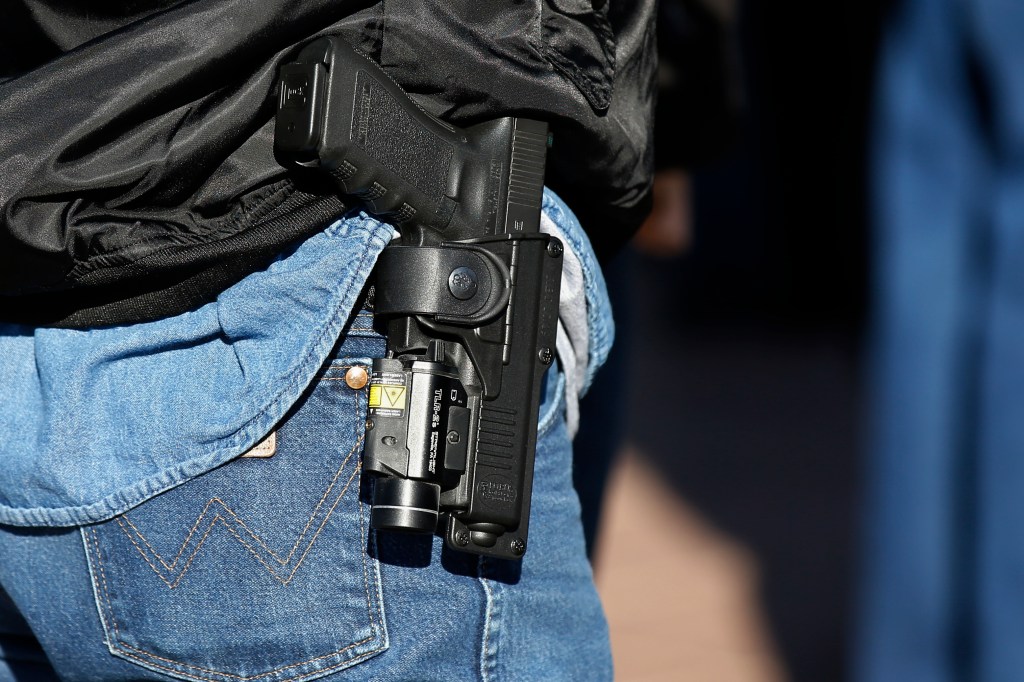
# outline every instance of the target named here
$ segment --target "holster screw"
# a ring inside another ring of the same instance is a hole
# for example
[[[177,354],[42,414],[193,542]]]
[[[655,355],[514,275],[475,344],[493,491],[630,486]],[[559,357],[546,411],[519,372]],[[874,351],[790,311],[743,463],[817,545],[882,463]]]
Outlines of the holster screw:
[[[549,255],[556,258],[561,256],[563,252],[563,247],[560,241],[556,240],[551,240],[548,245],[547,248]]]
[[[511,550],[515,555],[520,556],[524,554],[526,549],[526,545],[524,541],[520,538],[516,538],[511,542],[510,547]]]
[[[542,347],[538,353],[538,357],[542,364],[547,365],[551,364],[553,358],[553,354],[552,350],[548,347]]]
[[[478,286],[478,278],[476,272],[470,268],[463,266],[455,269],[450,273],[448,283],[449,289],[451,293],[456,299],[463,300],[467,300],[472,298],[476,294]]]
[[[455,535],[455,542],[460,546],[466,546],[469,544],[470,538],[468,531],[460,530]]]

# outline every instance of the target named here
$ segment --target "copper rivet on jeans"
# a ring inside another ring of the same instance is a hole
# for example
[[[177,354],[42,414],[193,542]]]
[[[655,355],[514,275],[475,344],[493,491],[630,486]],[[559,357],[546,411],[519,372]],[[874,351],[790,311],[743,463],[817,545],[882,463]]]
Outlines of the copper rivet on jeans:
[[[350,388],[358,390],[363,388],[366,384],[368,380],[367,370],[361,366],[353,366],[346,372],[345,381]]]

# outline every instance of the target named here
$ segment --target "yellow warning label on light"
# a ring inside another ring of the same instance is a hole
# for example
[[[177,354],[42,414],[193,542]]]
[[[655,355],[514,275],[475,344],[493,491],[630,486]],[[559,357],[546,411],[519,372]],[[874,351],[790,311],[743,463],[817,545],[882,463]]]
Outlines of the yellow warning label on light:
[[[402,386],[395,386],[376,384],[371,384],[368,399],[368,406],[372,408],[405,409],[406,395],[406,387]]]

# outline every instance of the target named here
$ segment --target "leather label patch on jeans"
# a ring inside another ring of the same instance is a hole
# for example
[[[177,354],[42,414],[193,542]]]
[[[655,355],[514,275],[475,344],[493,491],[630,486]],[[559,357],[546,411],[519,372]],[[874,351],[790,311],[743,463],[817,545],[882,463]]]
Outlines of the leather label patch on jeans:
[[[276,435],[276,431],[272,431],[266,438],[251,449],[240,456],[244,458],[270,458],[277,452]]]

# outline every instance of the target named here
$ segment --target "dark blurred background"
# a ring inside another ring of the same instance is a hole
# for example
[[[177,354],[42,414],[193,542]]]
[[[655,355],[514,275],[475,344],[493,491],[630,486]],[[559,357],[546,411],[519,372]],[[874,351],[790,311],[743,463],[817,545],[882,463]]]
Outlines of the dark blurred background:
[[[866,221],[865,170],[872,75],[884,0],[768,3],[749,0],[735,5],[741,113],[737,133],[725,155],[691,169],[692,241],[684,255],[665,259],[632,251],[608,268],[620,326],[630,327],[624,349],[632,379],[627,438],[647,456],[663,478],[718,529],[753,551],[759,568],[762,605],[786,671],[793,680],[815,682],[845,679],[857,558],[857,507],[860,475],[861,347],[868,302],[869,234]]]

